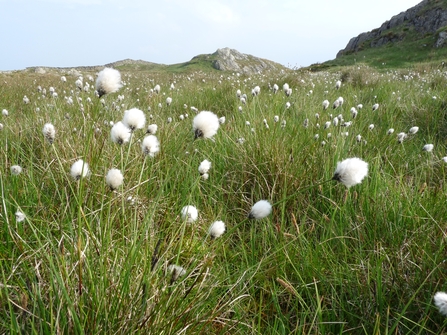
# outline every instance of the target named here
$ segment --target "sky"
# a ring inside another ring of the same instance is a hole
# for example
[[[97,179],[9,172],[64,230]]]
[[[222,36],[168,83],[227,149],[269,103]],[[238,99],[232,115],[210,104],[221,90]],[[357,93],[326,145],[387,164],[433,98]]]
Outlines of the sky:
[[[243,53],[270,60],[292,68],[305,66],[334,59],[338,51],[344,48],[352,37],[379,27],[393,16],[421,2],[420,0],[210,0],[0,0],[0,71],[19,70],[34,66],[67,67],[103,65],[125,59],[143,60],[163,64],[174,64],[188,61],[196,55],[213,53],[219,48],[229,47]]]

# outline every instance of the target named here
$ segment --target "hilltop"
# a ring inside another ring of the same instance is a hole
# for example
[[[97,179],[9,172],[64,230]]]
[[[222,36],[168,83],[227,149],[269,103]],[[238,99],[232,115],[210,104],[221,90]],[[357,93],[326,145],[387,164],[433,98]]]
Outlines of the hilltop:
[[[368,32],[364,32],[350,39],[345,48],[338,52],[335,59],[312,67],[324,67],[340,65],[351,65],[360,62],[375,66],[398,67],[407,67],[422,62],[439,62],[447,56],[447,0],[424,0],[417,5],[394,16],[385,22],[378,28]]]
[[[102,65],[90,66],[66,67],[31,67],[26,69],[27,71],[41,73],[57,70],[61,72],[92,71],[98,71],[105,67],[111,67],[124,70],[133,70],[158,72],[162,71],[173,72],[183,72],[200,70],[211,71],[226,71],[237,72],[250,75],[263,72],[287,70],[287,68],[280,64],[269,60],[242,53],[234,49],[226,47],[218,49],[213,54],[203,54],[195,56],[189,61],[182,63],[168,65],[155,63],[143,60],[138,60],[126,59]]]

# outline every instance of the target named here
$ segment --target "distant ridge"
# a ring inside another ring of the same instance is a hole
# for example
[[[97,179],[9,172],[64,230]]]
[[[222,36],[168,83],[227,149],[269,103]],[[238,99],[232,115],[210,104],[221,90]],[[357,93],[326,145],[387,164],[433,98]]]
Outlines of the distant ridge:
[[[228,71],[249,74],[273,71],[287,70],[287,68],[280,64],[269,60],[242,53],[234,49],[228,48],[222,48],[211,54],[203,54],[193,57],[190,61],[182,63],[169,65],[155,63],[142,60],[138,60],[126,59],[102,65],[69,67],[30,67],[25,70],[38,73],[45,73],[50,70],[68,73],[74,73],[82,71],[99,71],[105,67],[111,67],[119,69],[147,71],[164,71],[179,72],[191,70]]]

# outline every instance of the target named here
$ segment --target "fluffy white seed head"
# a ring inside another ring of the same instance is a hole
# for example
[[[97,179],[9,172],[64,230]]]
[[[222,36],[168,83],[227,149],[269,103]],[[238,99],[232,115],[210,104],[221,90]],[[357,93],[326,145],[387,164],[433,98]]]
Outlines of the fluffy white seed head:
[[[160,150],[160,144],[158,138],[154,135],[147,135],[143,140],[141,144],[141,148],[144,155],[149,155],[147,156],[154,157]]]
[[[198,218],[198,211],[196,207],[189,205],[182,208],[181,213],[182,220],[186,221],[187,223],[191,223],[195,222]]]
[[[147,129],[147,133],[150,134],[155,135],[158,129],[158,126],[156,124],[152,124],[150,125],[149,125]]]
[[[84,177],[88,176],[90,172],[89,169],[88,164],[86,163],[81,159],[80,159],[74,163],[73,164],[71,167],[70,173],[73,179],[78,180],[82,177]]]
[[[42,131],[44,136],[47,141],[51,144],[54,142],[56,131],[55,132],[55,127],[50,123],[46,123],[44,126]]]
[[[15,175],[19,175],[22,171],[22,167],[18,165],[13,165],[10,167],[11,173],[11,174]]]
[[[183,276],[186,274],[186,270],[182,267],[177,265],[172,264],[168,266],[167,270],[167,274],[171,276],[171,282],[172,282],[176,281],[179,277]]]
[[[368,170],[368,163],[356,157],[352,158],[349,158],[337,163],[337,166],[332,179],[338,181],[342,183],[349,188],[357,184],[361,183],[363,179],[367,176]]]
[[[325,110],[329,107],[329,103],[330,104],[328,100],[324,100],[322,104],[324,110]]]
[[[131,134],[131,130],[121,121],[119,121],[112,126],[111,131],[111,137],[112,141],[120,145],[129,142]]]
[[[443,292],[437,292],[434,296],[434,302],[439,311],[442,315],[447,316],[447,293]]]
[[[15,214],[16,222],[22,222],[26,219],[26,215],[23,213],[19,211],[18,210]]]
[[[270,214],[272,210],[272,206],[269,201],[265,200],[260,200],[254,204],[248,216],[251,219],[260,219],[264,218]]]
[[[423,151],[430,152],[432,152],[434,148],[434,145],[432,144],[427,144],[423,146]]]
[[[117,189],[118,187],[122,185],[124,179],[123,175],[119,169],[116,169],[114,168],[109,170],[106,176],[106,182],[112,191],[113,190]]]
[[[410,134],[414,134],[418,132],[419,128],[420,127],[414,126],[410,128],[409,131]]]
[[[208,173],[211,167],[211,162],[207,160],[205,160],[200,163],[198,170],[201,175]]]
[[[137,108],[134,108],[127,110],[124,112],[124,116],[122,121],[132,132],[136,129],[140,129],[144,128],[146,122],[146,118],[144,114],[144,112]]]
[[[379,108],[379,104],[377,103],[372,106],[372,110],[375,111]]]
[[[225,225],[226,224],[222,221],[216,221],[210,226],[209,231],[209,235],[213,238],[217,238],[221,236],[225,231],[226,230]]]
[[[399,143],[401,143],[406,139],[408,135],[404,132],[401,132],[397,134],[397,138]]]
[[[208,138],[212,138],[217,132],[220,124],[217,115],[209,111],[202,111],[194,117],[193,122],[193,129],[195,134],[195,138],[201,138],[199,137]]]
[[[118,70],[106,67],[101,71],[98,74],[95,87],[98,93],[99,97],[103,96],[103,95],[111,93],[116,92],[122,87],[121,76],[120,72]]]

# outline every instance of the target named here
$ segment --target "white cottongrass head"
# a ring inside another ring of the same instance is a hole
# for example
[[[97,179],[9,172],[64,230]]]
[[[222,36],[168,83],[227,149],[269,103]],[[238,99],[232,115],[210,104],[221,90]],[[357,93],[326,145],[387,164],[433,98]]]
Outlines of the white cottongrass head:
[[[185,275],[186,274],[186,270],[182,267],[177,265],[172,264],[168,266],[167,271],[168,275],[171,275],[171,283],[175,281],[180,277]]]
[[[376,103],[372,106],[372,110],[375,111],[379,108],[379,104],[377,103]]]
[[[410,128],[409,131],[410,134],[416,134],[418,132],[419,128],[420,127],[414,126]]]
[[[187,223],[191,223],[195,222],[198,218],[198,212],[197,208],[191,205],[187,205],[189,206],[184,206],[181,211],[181,216],[182,220],[186,221]]]
[[[225,231],[226,230],[225,223],[222,221],[216,221],[210,226],[209,230],[209,234],[211,237],[212,238],[217,238],[221,236]]]
[[[55,132],[55,127],[50,123],[46,123],[43,128],[42,131],[44,136],[47,141],[51,144],[54,142],[56,131]]]
[[[121,121],[119,121],[112,126],[111,131],[111,137],[112,141],[120,145],[129,142],[131,134],[131,130]]]
[[[144,128],[146,122],[146,118],[143,111],[137,108],[134,108],[127,110],[124,112],[124,116],[122,121],[132,132],[136,129],[140,129]]]
[[[124,178],[122,172],[118,169],[117,169],[114,168],[109,170],[106,176],[106,182],[112,191],[116,189],[122,185]]]
[[[269,201],[265,200],[260,200],[253,205],[248,215],[248,218],[253,219],[261,219],[267,217],[272,211],[272,206]]]
[[[397,138],[399,143],[401,143],[407,138],[407,134],[405,132],[401,132],[397,134]]]
[[[17,211],[15,214],[16,222],[22,222],[26,219],[26,215],[20,211]]]
[[[212,138],[217,132],[220,124],[217,115],[209,111],[202,111],[194,117],[193,122],[193,127],[195,138]]]
[[[158,129],[158,126],[156,124],[152,124],[150,125],[149,125],[147,129],[147,133],[150,134],[155,135]]]
[[[198,170],[201,175],[207,174],[209,171],[211,167],[211,163],[210,161],[205,159],[205,160],[200,163]]]
[[[18,165],[13,165],[10,167],[11,173],[11,174],[15,175],[19,175],[22,171],[22,167]]]
[[[428,152],[432,152],[434,148],[434,145],[432,144],[426,144],[424,145],[422,150]]]
[[[434,296],[434,302],[439,311],[442,315],[447,316],[447,293],[443,292],[437,292]]]
[[[73,164],[71,167],[70,173],[73,179],[78,180],[89,175],[90,171],[89,170],[88,164],[81,159],[80,159],[74,163]]]
[[[4,109],[2,111],[2,115],[4,116],[8,116],[9,114],[8,110]]]
[[[332,179],[340,182],[344,184],[348,188],[357,184],[361,183],[363,179],[367,176],[368,172],[368,163],[354,156],[353,158],[349,158],[337,163],[337,166]]]
[[[120,72],[118,70],[106,67],[101,71],[98,74],[95,87],[97,92],[100,97],[106,94],[116,92],[122,87],[121,76]]]
[[[338,80],[335,85],[335,88],[338,89],[340,88],[342,83],[340,82],[342,81]]]
[[[155,157],[155,156],[160,150],[160,143],[158,139],[155,135],[147,135],[143,140],[141,144],[141,147],[143,154],[151,157]]]

